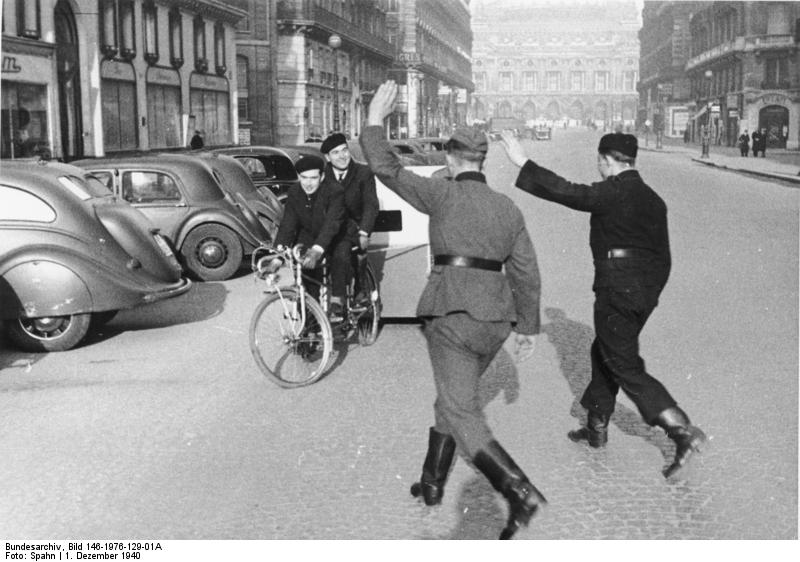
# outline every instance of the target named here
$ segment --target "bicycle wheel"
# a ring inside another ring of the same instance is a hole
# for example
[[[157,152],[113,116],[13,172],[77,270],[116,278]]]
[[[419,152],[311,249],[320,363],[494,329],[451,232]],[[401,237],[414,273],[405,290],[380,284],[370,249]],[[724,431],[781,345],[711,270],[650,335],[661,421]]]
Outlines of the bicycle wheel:
[[[325,373],[332,350],[332,335],[330,325],[320,305],[311,297],[305,296],[306,318],[303,324],[299,292],[292,289],[282,291],[282,296],[276,293],[269,296],[259,304],[252,317],[249,333],[251,351],[260,370],[281,387],[290,388],[308,385],[316,381]]]
[[[372,345],[377,339],[379,328],[381,312],[381,308],[380,293],[377,278],[368,262],[365,271],[366,293],[370,300],[366,303],[366,311],[360,315],[357,322],[359,343],[364,346]]]

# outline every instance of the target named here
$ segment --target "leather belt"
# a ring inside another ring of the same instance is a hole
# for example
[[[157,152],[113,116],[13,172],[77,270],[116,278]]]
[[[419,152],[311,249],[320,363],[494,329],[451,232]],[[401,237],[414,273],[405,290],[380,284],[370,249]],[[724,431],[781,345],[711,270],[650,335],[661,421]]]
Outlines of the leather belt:
[[[654,255],[652,251],[633,248],[613,248],[608,250],[605,257],[608,259],[623,258],[644,258],[651,257]]]
[[[480,269],[499,272],[502,270],[502,262],[498,261],[479,258],[447,255],[436,255],[434,258],[434,265],[446,265],[450,266]]]

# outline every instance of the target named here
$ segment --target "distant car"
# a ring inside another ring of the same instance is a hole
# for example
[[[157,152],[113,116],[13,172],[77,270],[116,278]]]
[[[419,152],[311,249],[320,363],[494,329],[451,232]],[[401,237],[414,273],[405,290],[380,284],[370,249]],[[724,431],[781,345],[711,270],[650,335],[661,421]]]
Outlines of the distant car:
[[[223,188],[236,198],[241,198],[246,205],[241,206],[246,213],[250,209],[256,213],[258,219],[270,235],[270,240],[274,239],[283,216],[283,206],[277,196],[268,189],[258,189],[255,185],[243,164],[234,157],[212,152],[199,151],[190,154],[203,158],[212,167],[219,182]]]
[[[301,153],[295,150],[268,146],[255,146],[242,145],[215,149],[208,152],[231,156],[237,159],[246,169],[255,185],[260,189],[268,189],[283,202],[290,187],[294,185],[299,185],[299,179],[294,167],[295,162],[301,157]]]
[[[533,137],[536,140],[552,140],[552,128],[550,127],[542,126],[534,128]]]
[[[168,243],[148,219],[130,205],[116,198],[104,185],[80,168],[65,164],[4,161],[0,167],[0,316],[11,341],[23,350],[38,352],[63,351],[74,347],[86,336],[92,322],[96,325],[110,320],[117,311],[179,295],[189,290],[192,282],[182,277],[180,265]]]
[[[148,153],[136,155],[80,160],[73,163],[91,172],[116,194],[144,213],[177,248],[183,265],[193,276],[202,281],[221,281],[229,278],[240,268],[244,256],[250,255],[255,248],[269,240],[270,235],[244,200],[225,190],[218,173],[205,160],[194,155]]]

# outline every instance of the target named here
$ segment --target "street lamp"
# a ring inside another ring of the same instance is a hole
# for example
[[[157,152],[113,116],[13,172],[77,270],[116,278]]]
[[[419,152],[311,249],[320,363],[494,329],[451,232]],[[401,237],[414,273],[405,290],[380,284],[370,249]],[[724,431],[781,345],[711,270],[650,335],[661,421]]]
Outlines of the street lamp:
[[[340,36],[333,34],[328,38],[328,45],[333,49],[334,59],[333,63],[334,83],[333,97],[334,113],[334,118],[333,125],[334,131],[339,131],[340,122],[339,121],[339,100],[338,91],[339,87],[338,70],[338,50],[341,46],[342,42]]]
[[[707,69],[704,73],[704,77],[707,84],[707,93],[708,97],[706,101],[706,124],[701,133],[701,158],[710,158],[709,151],[711,132],[710,133],[711,117],[711,85],[713,76],[713,72],[711,69]]]

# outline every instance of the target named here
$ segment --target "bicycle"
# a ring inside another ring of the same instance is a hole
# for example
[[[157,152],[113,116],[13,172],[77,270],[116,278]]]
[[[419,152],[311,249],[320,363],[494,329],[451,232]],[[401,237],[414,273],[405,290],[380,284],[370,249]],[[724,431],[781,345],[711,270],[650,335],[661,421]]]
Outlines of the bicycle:
[[[374,271],[367,261],[359,293],[362,299],[356,299],[355,276],[347,288],[342,321],[332,325],[328,316],[330,282],[325,261],[323,267],[322,283],[306,275],[302,267],[303,246],[298,245],[284,250],[262,245],[254,251],[251,260],[251,268],[256,278],[265,281],[267,296],[256,308],[251,319],[249,331],[250,348],[257,365],[264,374],[281,387],[292,388],[309,385],[320,379],[330,366],[334,341],[347,341],[357,332],[359,345],[370,346],[377,340],[381,309],[379,286]],[[266,272],[267,265],[276,257],[282,258],[292,274],[291,283],[280,284],[280,274]],[[308,294],[304,281],[320,285],[319,301]]]

